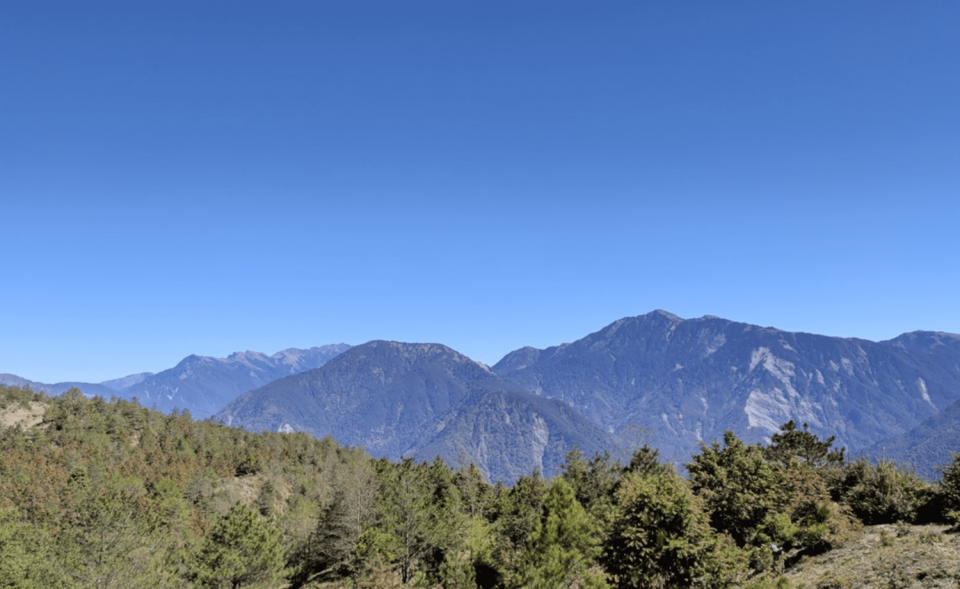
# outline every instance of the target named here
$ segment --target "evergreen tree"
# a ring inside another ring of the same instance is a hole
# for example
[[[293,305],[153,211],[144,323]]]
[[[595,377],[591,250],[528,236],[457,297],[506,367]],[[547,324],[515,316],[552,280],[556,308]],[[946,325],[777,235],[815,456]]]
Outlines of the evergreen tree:
[[[808,425],[804,422],[802,430],[797,430],[795,422],[791,420],[779,427],[781,433],[772,434],[770,445],[764,449],[763,454],[766,460],[785,466],[793,459],[811,466],[817,469],[843,466],[845,449],[831,450],[835,435],[823,441],[808,431]]]
[[[693,495],[683,479],[670,471],[644,476],[629,473],[618,490],[616,510],[606,536],[601,562],[609,575],[610,584],[619,589],[659,589],[717,588],[730,586],[744,569],[736,554],[710,526],[701,499]]]
[[[960,524],[960,453],[951,453],[951,462],[942,468],[942,476],[939,486],[939,493],[942,498],[944,515],[947,520],[954,524]]]
[[[353,463],[338,466],[333,484],[333,499],[321,512],[314,530],[303,545],[296,550],[291,561],[297,570],[292,579],[298,584],[319,575],[344,575],[349,573],[352,565],[358,540],[373,516],[377,489],[377,481],[374,472],[367,459]]]
[[[260,520],[255,511],[238,502],[217,521],[205,537],[195,558],[193,576],[199,586],[214,589],[235,589],[246,586],[272,586],[283,573],[284,561],[280,531],[268,523]]]
[[[159,522],[150,514],[150,505],[142,482],[137,479],[111,476],[92,482],[87,480],[86,469],[77,469],[69,487],[72,505],[62,521],[64,529],[57,543],[60,554],[58,560],[65,573],[82,585],[98,589],[150,587],[160,587],[172,582],[171,575],[164,569],[163,559],[168,543],[157,527]]]
[[[777,511],[785,501],[777,470],[763,459],[763,449],[758,445],[746,445],[729,429],[724,435],[724,448],[715,442],[708,446],[701,443],[701,451],[687,467],[694,492],[703,499],[714,529],[730,534],[741,548],[750,541],[767,516]]]
[[[444,562],[440,570],[441,582],[443,589],[477,589],[475,570],[474,566],[470,558],[466,558],[455,551],[450,551],[446,554]]]
[[[644,476],[655,474],[668,472],[670,467],[660,462],[659,451],[645,444],[634,451],[629,463],[623,470],[624,474],[628,473],[632,473]]]
[[[621,479],[622,467],[607,452],[595,454],[590,460],[585,460],[578,447],[574,446],[572,450],[565,455],[565,462],[560,468],[562,477],[572,488],[579,503],[595,520],[600,521],[605,518],[612,504],[613,494]]]
[[[7,589],[70,589],[77,586],[71,578],[62,574],[56,565],[56,557],[55,548],[46,530],[22,521],[16,511],[0,511],[0,587]]]
[[[511,589],[545,589],[568,588],[598,589],[607,587],[603,573],[592,570],[600,553],[597,531],[590,517],[576,499],[572,488],[564,479],[558,478],[553,482],[544,500],[542,517],[537,520],[527,548],[519,560],[517,573],[509,578],[508,585]]]
[[[411,459],[404,459],[398,464],[391,464],[384,460],[379,463],[380,492],[377,499],[379,519],[376,525],[365,530],[360,540],[366,559],[384,558],[390,560],[395,560],[400,570],[402,580],[405,584],[412,579],[416,569],[421,568],[425,561],[443,542],[445,523],[439,515],[440,506],[435,500],[434,493],[436,489],[431,483],[428,464],[418,465]]]

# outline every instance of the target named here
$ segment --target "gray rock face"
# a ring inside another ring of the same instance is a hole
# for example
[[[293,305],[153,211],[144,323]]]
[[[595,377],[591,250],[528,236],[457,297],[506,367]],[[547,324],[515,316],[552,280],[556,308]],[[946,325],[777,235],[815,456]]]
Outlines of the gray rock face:
[[[955,336],[918,332],[880,343],[781,331],[710,317],[685,321],[661,310],[641,316],[622,319],[576,342],[542,350],[526,348],[510,353],[494,367],[494,371],[537,395],[562,400],[601,425],[618,430],[637,425],[666,458],[684,463],[700,442],[719,439],[727,428],[750,441],[766,440],[787,420],[808,423],[814,433],[837,436],[837,444],[856,451],[898,432],[903,432],[960,398],[960,347]]]
[[[395,460],[407,455],[430,460],[438,454],[455,466],[461,459],[473,461],[492,480],[511,481],[537,466],[554,475],[559,456],[577,442],[588,454],[616,443],[596,425],[560,403],[537,398],[493,373],[489,368],[439,344],[415,344],[375,341],[350,349],[318,369],[279,380],[240,396],[215,416],[224,423],[257,431],[307,431],[318,437],[329,435],[344,445],[363,446],[370,454]]]

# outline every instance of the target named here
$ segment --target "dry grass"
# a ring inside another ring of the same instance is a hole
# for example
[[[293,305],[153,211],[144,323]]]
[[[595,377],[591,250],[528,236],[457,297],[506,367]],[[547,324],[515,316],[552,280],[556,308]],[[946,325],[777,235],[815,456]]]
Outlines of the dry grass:
[[[44,413],[47,407],[47,404],[36,402],[30,402],[27,407],[17,403],[0,410],[0,428],[13,427],[18,425],[23,429],[27,429],[38,425],[42,422]]]
[[[911,526],[902,524],[869,526],[841,548],[802,561],[787,571],[785,575],[793,588],[819,589],[878,588],[886,589],[953,588],[960,587],[960,534],[948,532],[948,526]]]

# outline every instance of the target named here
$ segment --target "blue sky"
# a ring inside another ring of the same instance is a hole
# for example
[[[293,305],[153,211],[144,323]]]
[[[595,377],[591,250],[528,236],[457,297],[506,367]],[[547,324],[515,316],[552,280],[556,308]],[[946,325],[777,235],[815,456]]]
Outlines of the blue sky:
[[[960,331],[960,3],[944,1],[667,2],[467,1],[9,1],[0,6],[0,371],[40,381],[98,381],[172,366],[183,357],[383,339],[441,342],[489,365],[524,344],[543,347],[579,338],[619,318],[662,308],[686,318],[707,314],[790,330],[879,340],[917,329]]]

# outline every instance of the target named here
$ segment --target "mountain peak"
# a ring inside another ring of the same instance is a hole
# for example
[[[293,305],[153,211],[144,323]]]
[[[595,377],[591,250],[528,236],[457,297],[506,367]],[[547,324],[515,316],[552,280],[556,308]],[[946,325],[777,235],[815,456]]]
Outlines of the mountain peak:
[[[680,322],[685,320],[678,316],[665,310],[657,309],[646,315],[648,316],[657,315],[665,317],[673,321]]]

